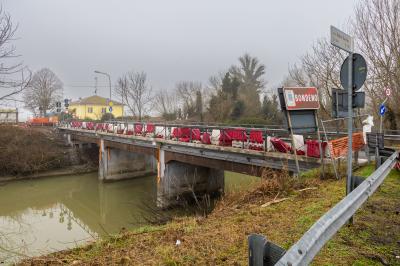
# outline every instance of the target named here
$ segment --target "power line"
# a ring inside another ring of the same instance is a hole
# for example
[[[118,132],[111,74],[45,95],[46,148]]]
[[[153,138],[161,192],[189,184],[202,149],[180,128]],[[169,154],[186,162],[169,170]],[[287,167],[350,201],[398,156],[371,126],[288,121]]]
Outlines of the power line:
[[[23,100],[13,99],[15,98],[9,98],[7,97],[2,99],[9,101],[13,101],[25,103]]]
[[[90,85],[64,85],[64,87],[77,87],[92,88],[96,88],[96,86]],[[109,88],[109,85],[97,85],[97,89],[98,88],[100,87]]]

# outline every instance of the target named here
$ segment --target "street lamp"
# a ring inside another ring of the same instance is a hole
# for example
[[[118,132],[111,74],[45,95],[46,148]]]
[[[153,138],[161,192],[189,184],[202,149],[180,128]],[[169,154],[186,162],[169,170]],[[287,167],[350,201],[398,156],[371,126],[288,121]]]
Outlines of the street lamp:
[[[111,102],[111,93],[112,95],[111,88],[111,79],[109,74],[107,73],[96,70],[95,69],[94,73],[106,75],[108,77],[109,81],[109,87],[110,93],[109,91],[110,95],[109,98]]]

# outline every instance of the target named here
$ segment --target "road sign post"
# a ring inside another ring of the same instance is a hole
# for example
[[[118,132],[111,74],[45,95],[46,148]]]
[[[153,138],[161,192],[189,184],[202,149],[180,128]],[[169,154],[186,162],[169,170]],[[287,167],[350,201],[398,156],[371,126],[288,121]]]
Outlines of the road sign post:
[[[348,60],[348,84],[347,82],[348,90],[348,147],[347,170],[346,191],[346,195],[350,193],[352,188],[352,146],[353,116],[352,112],[353,106],[352,104],[353,88],[352,72],[353,68],[353,38],[349,35],[336,28],[333,26],[331,26],[331,44],[349,53]],[[352,219],[349,220],[352,222]]]
[[[383,121],[383,117],[386,111],[386,107],[385,104],[388,99],[388,98],[391,94],[391,89],[389,88],[385,88],[384,93],[385,91],[386,98],[380,106],[379,108],[380,120],[380,131],[378,132],[382,133]]]
[[[346,195],[350,193],[351,189],[352,181],[351,183],[352,177],[352,133],[353,125],[352,105],[353,83],[352,79],[353,59],[353,38],[349,35],[345,33],[333,26],[331,26],[331,44],[339,48],[348,52],[349,54],[348,59],[348,85],[347,83],[348,91],[348,147],[347,170]]]
[[[379,108],[380,120],[380,128],[379,132],[382,133],[383,121],[383,117],[386,111],[386,107],[385,104],[388,98],[386,98],[382,104],[381,104]]]
[[[353,85],[352,78],[353,58],[353,53],[349,51],[348,72],[348,116],[349,114],[348,121],[348,148],[347,169],[346,195],[347,195],[351,192],[352,184],[352,139],[353,119],[352,108],[353,110],[352,103],[352,95]]]

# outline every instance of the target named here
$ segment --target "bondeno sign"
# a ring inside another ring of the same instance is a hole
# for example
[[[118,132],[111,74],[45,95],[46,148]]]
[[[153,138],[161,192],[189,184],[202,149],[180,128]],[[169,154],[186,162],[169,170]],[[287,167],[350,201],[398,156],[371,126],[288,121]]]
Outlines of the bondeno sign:
[[[319,102],[318,92],[317,88],[313,87],[283,87],[283,92],[285,100],[285,103],[287,110],[306,110],[319,109],[320,105]]]

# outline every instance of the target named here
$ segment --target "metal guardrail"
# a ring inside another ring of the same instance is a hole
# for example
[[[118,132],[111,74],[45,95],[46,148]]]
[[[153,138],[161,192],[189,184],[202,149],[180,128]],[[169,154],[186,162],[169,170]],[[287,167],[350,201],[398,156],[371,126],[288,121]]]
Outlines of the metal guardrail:
[[[313,259],[324,245],[355,213],[361,206],[376,190],[381,184],[394,166],[399,155],[397,150],[375,171],[349,194],[325,214],[302,236],[300,240],[296,243],[286,252],[281,248],[267,241],[264,236],[264,241],[260,241],[260,235],[253,235],[249,236],[249,265],[257,266],[260,265],[279,265],[283,266],[308,265]],[[261,249],[259,245],[254,245],[257,242],[265,245]],[[275,254],[275,257],[269,257],[269,254]],[[275,251],[271,253],[271,245]],[[276,253],[282,255],[277,258]]]
[[[165,127],[181,127],[196,128],[212,130],[213,129],[221,129],[244,128],[248,132],[255,129],[261,130],[268,133],[273,136],[286,137],[289,135],[289,130],[281,125],[273,125],[251,124],[237,124],[215,123],[196,122],[188,121],[174,121],[170,122],[148,121],[136,121],[112,120],[108,120],[100,123],[110,123],[115,125],[120,124],[126,124],[124,125],[140,123],[145,124],[150,123],[156,126]],[[384,130],[384,139],[392,141],[400,141],[400,130]],[[342,131],[344,129],[338,130],[333,127],[326,127],[326,133],[328,137],[336,137],[347,136],[348,132]],[[305,133],[305,138],[314,137],[315,133]],[[62,125],[67,125],[71,121],[64,121],[59,124]],[[362,131],[362,128],[354,128],[354,131]]]

